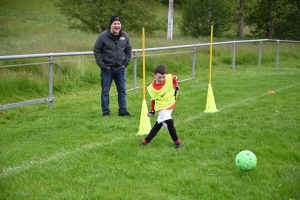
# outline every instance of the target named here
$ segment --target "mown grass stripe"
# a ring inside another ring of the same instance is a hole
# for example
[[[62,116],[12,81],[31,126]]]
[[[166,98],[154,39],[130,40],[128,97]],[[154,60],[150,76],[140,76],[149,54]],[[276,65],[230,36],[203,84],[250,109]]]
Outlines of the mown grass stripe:
[[[0,176],[2,177],[6,177],[11,175],[19,173],[30,168],[35,165],[41,165],[45,163],[51,162],[51,161],[63,158],[70,155],[75,154],[79,152],[84,151],[88,149],[92,149],[97,147],[105,145],[109,145],[122,139],[123,138],[118,137],[113,139],[109,142],[97,142],[85,145],[70,151],[65,150],[57,153],[47,158],[43,159],[42,159],[39,161],[31,161],[25,162],[22,164],[18,166],[12,167],[7,168],[3,170]]]
[[[110,142],[97,142],[85,145],[79,148],[69,151],[62,151],[55,154],[47,158],[43,159],[39,161],[33,161],[23,162],[25,163],[18,166],[12,167],[10,167],[2,170],[1,177],[6,177],[15,174],[19,173],[30,168],[35,165],[41,165],[48,162],[66,157],[88,149],[92,149],[103,145],[110,145],[115,142],[122,140],[122,137],[115,137],[117,138],[113,138]],[[265,96],[269,94],[268,93],[264,93],[260,95],[255,97],[247,98],[243,100],[236,103],[234,103],[222,106],[221,109],[229,108],[241,105]],[[206,113],[202,112],[201,113],[195,116],[191,116],[181,121],[184,122],[189,122],[201,117],[205,115],[205,114]],[[295,87],[300,85],[300,83],[296,83],[298,84],[288,85],[284,87],[276,89],[276,91],[280,91]]]

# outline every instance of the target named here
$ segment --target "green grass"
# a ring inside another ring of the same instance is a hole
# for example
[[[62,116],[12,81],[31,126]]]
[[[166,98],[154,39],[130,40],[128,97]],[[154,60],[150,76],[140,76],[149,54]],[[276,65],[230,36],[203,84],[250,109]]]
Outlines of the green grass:
[[[232,45],[213,46],[213,65],[212,84],[215,103],[219,113],[205,113],[208,89],[209,49],[205,47],[197,49],[196,70],[196,80],[180,82],[180,94],[173,116],[178,134],[183,143],[183,149],[175,149],[166,128],[162,129],[149,145],[141,148],[139,144],[144,135],[137,135],[141,121],[142,95],[141,89],[128,92],[128,109],[133,116],[132,118],[117,117],[118,111],[116,91],[114,85],[111,91],[111,117],[103,117],[100,105],[99,71],[94,62],[77,62],[63,63],[57,62],[54,66],[54,105],[51,110],[46,103],[4,110],[0,111],[0,199],[168,199],[258,199],[280,199],[293,200],[300,199],[300,145],[299,134],[300,126],[299,101],[300,95],[299,44],[280,44],[279,68],[275,69],[276,43],[264,43],[261,67],[257,67],[258,59],[258,44],[236,44],[236,72],[232,74],[231,63]],[[8,55],[56,52],[91,51],[97,36],[67,29],[65,18],[57,13],[50,1],[12,1],[2,0],[0,10],[0,55]],[[14,67],[0,70],[0,105],[48,96],[48,72],[47,63],[40,66]],[[191,77],[191,53],[173,55],[146,57],[147,85],[152,79],[151,75],[153,67],[158,63],[166,64],[170,73],[176,74],[180,80]],[[209,38],[181,38],[179,32],[175,27],[173,40],[167,40],[165,32],[159,32],[156,37],[148,38],[146,29],[146,47],[154,47],[204,43],[209,42]],[[246,173],[237,169],[233,161],[238,152],[247,149],[253,151],[257,155],[258,163],[255,169]],[[43,59],[3,61],[0,66],[48,61]],[[141,39],[138,33],[132,33],[132,48],[141,48]],[[133,62],[128,69],[128,89],[133,87]],[[142,85],[142,69],[138,67],[138,86]],[[84,57],[65,57],[54,61],[80,59]],[[214,38],[214,41],[224,41],[226,38]],[[267,94],[268,90],[274,90],[276,94]],[[163,8],[158,8],[159,12],[163,17]],[[150,107],[148,94],[146,100]],[[140,58],[137,66],[142,65]],[[176,12],[175,20],[179,18]],[[155,119],[150,120],[154,125]]]
[[[0,105],[34,99],[38,99],[48,96],[48,58],[34,59],[8,60],[0,61],[0,66],[6,65],[28,64],[28,66],[20,67],[0,68],[0,93],[5,94],[0,96]],[[54,81],[53,88],[54,96],[60,93],[67,94],[75,93],[82,90],[91,89],[95,88],[99,89],[99,70],[92,55],[86,56],[64,57],[56,57],[53,59],[54,65],[53,64]],[[146,80],[152,79],[153,66],[163,62],[172,73],[178,74],[179,78],[183,80],[191,78],[192,74],[191,68],[192,64],[192,56],[191,49],[182,49],[174,50],[147,52],[146,63]],[[236,50],[235,71],[252,66],[258,67],[258,44],[236,44]],[[300,46],[296,44],[281,43],[280,47],[279,62],[278,68],[283,68],[291,66],[300,69],[299,62],[300,56],[298,52],[300,51]],[[213,65],[216,70],[225,71],[232,71],[232,45],[218,45],[213,47]],[[261,61],[261,68],[268,67],[276,67],[276,43],[264,43]],[[197,48],[196,61],[197,76],[209,67],[209,46]],[[134,61],[133,58],[127,70],[128,89],[133,88],[133,67]],[[137,82],[138,86],[142,86],[142,59],[140,56],[137,61]],[[37,66],[31,63],[45,62]]]
[[[66,95],[57,93],[53,109],[49,109],[47,104],[36,105],[1,111],[0,119],[1,127],[0,156],[1,170],[1,199],[241,199],[299,199],[300,158],[299,147],[299,114],[300,74],[299,69],[291,67],[276,69],[272,67],[259,68],[251,66],[239,70],[234,74],[229,70],[221,70],[216,66],[213,75],[213,90],[216,106],[220,111],[216,113],[205,113],[207,92],[207,70],[202,69],[195,81],[180,82],[180,96],[173,114],[178,134],[183,143],[183,149],[175,149],[166,128],[162,130],[147,147],[140,148],[139,143],[143,136],[138,136],[142,98],[142,91],[128,92],[128,109],[133,114],[133,118],[122,118],[117,116],[117,98],[114,94],[111,98],[111,117],[101,117],[99,89],[93,89]],[[246,149],[253,151],[258,159],[258,165],[254,170],[247,173],[238,170],[233,161],[238,152]],[[274,89],[275,94],[266,94],[269,89]]]

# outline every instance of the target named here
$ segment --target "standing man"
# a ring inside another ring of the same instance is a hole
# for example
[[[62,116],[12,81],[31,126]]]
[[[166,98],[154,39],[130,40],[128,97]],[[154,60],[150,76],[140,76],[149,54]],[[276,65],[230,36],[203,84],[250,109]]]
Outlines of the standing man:
[[[109,25],[109,29],[102,32],[98,37],[94,46],[94,54],[96,62],[100,68],[101,78],[101,85],[102,89],[101,94],[101,104],[102,108],[103,116],[110,116],[110,111],[109,104],[110,100],[109,93],[113,79],[115,82],[118,94],[119,116],[131,116],[126,107],[126,68],[129,64],[131,56],[131,46],[128,34],[121,30],[121,20],[119,16],[113,15],[110,19]]]

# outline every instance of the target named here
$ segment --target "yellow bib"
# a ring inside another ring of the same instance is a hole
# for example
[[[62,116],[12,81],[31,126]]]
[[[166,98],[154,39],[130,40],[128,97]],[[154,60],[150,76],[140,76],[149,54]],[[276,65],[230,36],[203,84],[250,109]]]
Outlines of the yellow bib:
[[[160,90],[156,90],[152,85],[152,82],[147,88],[147,90],[152,100],[155,100],[155,110],[157,111],[169,108],[170,107],[175,103],[174,91],[173,86],[173,79],[171,74],[167,74],[166,76],[166,80],[164,85]]]

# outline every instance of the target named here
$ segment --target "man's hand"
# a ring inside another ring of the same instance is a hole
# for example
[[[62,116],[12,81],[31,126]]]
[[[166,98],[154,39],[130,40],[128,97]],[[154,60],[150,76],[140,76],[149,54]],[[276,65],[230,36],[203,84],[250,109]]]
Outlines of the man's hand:
[[[174,91],[175,100],[177,100],[179,92],[179,87],[175,87],[175,93]]]
[[[155,115],[155,111],[151,111],[149,112],[148,112],[147,116],[150,117],[154,117]]]

